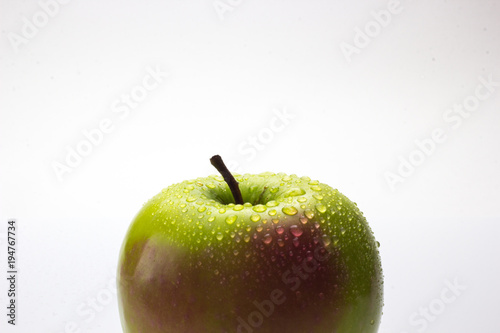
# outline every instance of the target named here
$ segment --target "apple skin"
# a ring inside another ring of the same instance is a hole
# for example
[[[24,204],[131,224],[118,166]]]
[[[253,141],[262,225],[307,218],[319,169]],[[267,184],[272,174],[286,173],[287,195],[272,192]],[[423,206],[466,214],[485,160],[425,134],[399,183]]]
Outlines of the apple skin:
[[[117,280],[119,307],[123,330],[127,333],[202,332],[299,332],[369,333],[378,331],[383,303],[383,280],[378,245],[366,220],[356,205],[337,190],[309,178],[283,174],[264,173],[255,175],[234,175],[239,184],[245,204],[235,205],[229,188],[220,175],[186,181],[168,187],[145,204],[130,225],[120,252]]]

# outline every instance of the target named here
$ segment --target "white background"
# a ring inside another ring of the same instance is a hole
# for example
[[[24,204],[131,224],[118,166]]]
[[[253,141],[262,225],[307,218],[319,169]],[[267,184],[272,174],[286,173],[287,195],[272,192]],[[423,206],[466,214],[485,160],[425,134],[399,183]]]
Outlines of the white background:
[[[337,188],[360,206],[379,241],[385,277],[385,304],[380,333],[445,332],[500,332],[499,305],[500,163],[500,1],[482,0],[438,1],[406,0],[390,4],[386,1],[212,1],[73,1],[67,2],[1,0],[0,5],[0,267],[5,272],[7,219],[16,218],[18,227],[18,326],[6,325],[6,279],[0,281],[1,332],[117,332],[121,330],[114,287],[118,251],[129,223],[145,201],[172,183],[216,173],[207,159],[218,152],[239,172],[271,171],[307,175]],[[108,121],[112,129],[89,148],[83,132],[98,128],[101,121]],[[79,147],[89,154],[58,175],[53,165],[65,165],[69,152]],[[121,98],[132,93],[144,98],[127,114]],[[452,108],[465,102],[472,111],[458,119]],[[428,141],[437,128],[446,139],[430,145]],[[160,72],[157,84],[147,76],[151,70]],[[391,186],[387,174],[400,176]],[[426,155],[416,142],[427,142]],[[461,289],[451,290],[448,284],[459,283]],[[151,92],[141,87],[145,77]],[[279,120],[275,114],[288,114],[286,120]],[[488,89],[480,81],[492,81]]]

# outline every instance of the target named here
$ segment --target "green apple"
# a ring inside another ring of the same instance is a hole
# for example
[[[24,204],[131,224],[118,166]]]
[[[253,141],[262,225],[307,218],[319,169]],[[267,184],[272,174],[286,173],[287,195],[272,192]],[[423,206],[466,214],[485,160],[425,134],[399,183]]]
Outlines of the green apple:
[[[233,176],[222,173],[227,181],[217,175],[185,181],[168,187],[145,204],[130,225],[120,252],[117,282],[120,313],[124,332],[164,333],[169,332],[191,333],[230,332],[244,333],[261,332],[311,332],[362,333],[377,332],[380,322],[383,300],[383,281],[378,245],[366,220],[356,205],[336,189],[307,177],[277,173],[246,174]]]

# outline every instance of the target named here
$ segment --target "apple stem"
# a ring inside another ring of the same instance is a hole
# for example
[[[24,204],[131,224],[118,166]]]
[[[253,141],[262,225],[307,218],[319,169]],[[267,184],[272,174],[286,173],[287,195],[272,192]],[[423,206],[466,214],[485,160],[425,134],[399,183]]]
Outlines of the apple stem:
[[[211,164],[218,170],[223,177],[225,181],[228,185],[230,189],[236,204],[244,204],[241,192],[239,188],[238,183],[234,177],[230,172],[219,155],[215,155],[210,158]]]

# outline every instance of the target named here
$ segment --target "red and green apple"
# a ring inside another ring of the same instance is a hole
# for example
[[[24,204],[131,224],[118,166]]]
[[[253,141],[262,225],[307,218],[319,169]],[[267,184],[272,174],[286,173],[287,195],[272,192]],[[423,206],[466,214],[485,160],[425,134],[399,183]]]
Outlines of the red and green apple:
[[[383,280],[378,245],[368,224],[357,205],[332,187],[309,178],[280,173],[230,174],[217,154],[211,160],[224,177],[216,175],[184,181],[163,190],[144,205],[130,225],[120,252],[117,282],[120,314],[124,333],[193,333],[230,332],[245,333],[260,332],[367,333],[378,332],[383,302]]]

